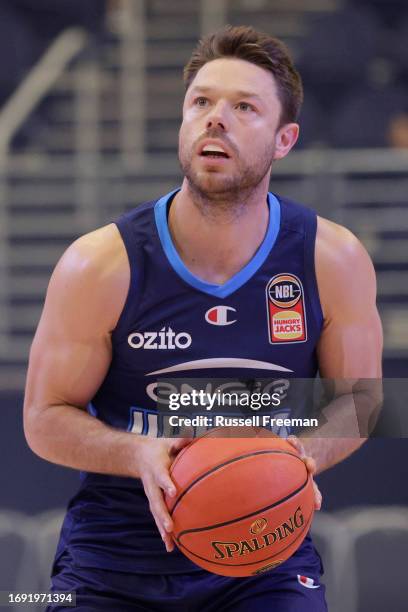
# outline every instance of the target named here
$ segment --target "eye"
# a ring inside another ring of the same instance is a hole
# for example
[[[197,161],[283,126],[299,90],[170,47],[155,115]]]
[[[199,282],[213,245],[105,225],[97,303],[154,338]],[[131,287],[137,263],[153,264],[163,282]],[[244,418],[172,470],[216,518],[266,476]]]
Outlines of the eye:
[[[207,105],[208,101],[208,99],[202,96],[199,97],[198,97],[194,100],[194,104],[200,107],[204,107]]]
[[[237,105],[238,109],[244,112],[252,111],[255,110],[253,106],[246,102],[239,102]]]

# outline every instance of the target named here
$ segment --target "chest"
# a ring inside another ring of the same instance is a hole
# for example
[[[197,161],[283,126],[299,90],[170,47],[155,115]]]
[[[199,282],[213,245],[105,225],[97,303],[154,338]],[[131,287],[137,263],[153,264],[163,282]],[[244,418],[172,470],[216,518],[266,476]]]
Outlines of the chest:
[[[187,370],[214,369],[219,373],[227,375],[227,371],[251,368],[272,373],[281,371],[292,372],[299,376],[313,375],[315,350],[320,330],[313,316],[313,297],[308,291],[307,283],[299,275],[268,269],[259,273],[245,285],[225,298],[209,295],[182,284],[156,281],[152,284],[148,283],[140,306],[119,343],[114,346],[114,355],[129,369],[139,376]]]

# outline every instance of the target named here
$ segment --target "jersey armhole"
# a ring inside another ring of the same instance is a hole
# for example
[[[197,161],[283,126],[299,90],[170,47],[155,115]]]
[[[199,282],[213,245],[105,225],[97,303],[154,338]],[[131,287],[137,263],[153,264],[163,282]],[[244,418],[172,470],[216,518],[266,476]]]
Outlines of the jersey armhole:
[[[129,328],[130,320],[137,303],[135,296],[139,285],[136,272],[137,268],[134,263],[138,256],[138,250],[136,246],[136,242],[132,226],[125,214],[114,222],[121,236],[128,258],[130,273],[130,279],[128,291],[121,313],[116,324],[111,333],[113,339],[120,339],[122,334],[126,335]]]
[[[305,264],[305,276],[307,280],[307,284],[311,292],[310,300],[312,312],[317,328],[321,331],[323,327],[324,317],[320,299],[319,290],[317,281],[315,259],[315,254],[317,230],[317,215],[315,211],[308,209],[305,222],[304,262]]]

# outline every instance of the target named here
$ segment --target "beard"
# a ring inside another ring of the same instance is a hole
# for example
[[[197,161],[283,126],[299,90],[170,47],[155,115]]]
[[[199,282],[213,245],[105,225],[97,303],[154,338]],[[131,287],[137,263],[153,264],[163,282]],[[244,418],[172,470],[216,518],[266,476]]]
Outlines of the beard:
[[[181,133],[179,144],[179,160],[182,171],[187,180],[191,192],[195,200],[206,204],[206,208],[216,203],[217,209],[224,208],[230,209],[233,203],[237,208],[241,203],[250,199],[250,195],[255,191],[270,170],[274,156],[275,148],[273,143],[269,143],[262,148],[257,150],[256,154],[247,159],[243,158],[229,140],[217,130],[210,130],[205,134],[205,138],[217,138],[227,143],[234,154],[227,165],[232,168],[197,168],[197,156],[193,152],[197,150],[197,141],[190,146],[184,145]],[[203,136],[198,139],[203,141]]]

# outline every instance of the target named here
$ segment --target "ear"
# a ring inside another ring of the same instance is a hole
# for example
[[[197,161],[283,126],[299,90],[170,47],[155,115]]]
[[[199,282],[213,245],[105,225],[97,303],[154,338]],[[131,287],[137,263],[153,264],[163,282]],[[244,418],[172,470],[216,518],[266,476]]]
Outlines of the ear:
[[[278,160],[284,158],[289,152],[297,141],[299,134],[299,125],[296,123],[289,123],[282,126],[277,132],[275,138],[275,147],[274,160]]]

